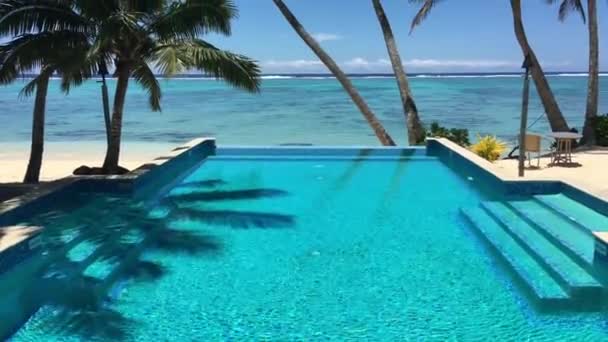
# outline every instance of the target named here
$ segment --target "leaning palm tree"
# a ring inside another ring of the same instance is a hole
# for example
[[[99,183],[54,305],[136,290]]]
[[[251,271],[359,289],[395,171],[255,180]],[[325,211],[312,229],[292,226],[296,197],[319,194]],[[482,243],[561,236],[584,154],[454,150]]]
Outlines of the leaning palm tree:
[[[595,145],[595,128],[594,124],[596,120],[598,112],[599,88],[599,40],[597,10],[597,0],[587,0],[587,11],[588,21],[586,17],[584,8],[581,0],[561,0],[558,17],[563,22],[570,11],[576,11],[581,15],[583,22],[587,21],[588,26],[589,44],[588,89],[587,95],[585,117],[582,142],[590,146]],[[559,0],[546,0],[552,5]]]
[[[174,1],[169,0],[147,1],[132,1],[110,0],[105,1],[73,0],[74,4],[80,15],[96,25],[96,33],[89,55],[109,54],[112,58],[115,70],[116,84],[110,127],[110,137],[103,166],[105,173],[118,173],[124,107],[128,86],[131,79],[147,90],[152,111],[160,111],[161,89],[153,69],[163,75],[168,76],[194,69],[205,72],[234,86],[254,92],[259,91],[260,73],[258,65],[248,57],[221,50],[198,37],[211,31],[228,36],[231,32],[231,22],[237,15],[237,9],[230,0],[196,0]]]
[[[527,39],[523,24],[521,8],[521,0],[510,0],[514,25],[514,32],[521,49],[524,56],[530,56],[532,63],[531,74],[534,81],[540,99],[542,103],[550,125],[553,131],[565,131],[569,130],[567,123],[553,94],[543,70],[532,48]],[[421,8],[412,21],[411,28],[412,29],[421,24],[431,11],[441,0],[408,0],[414,3],[422,3]]]
[[[334,60],[325,52],[314,38],[308,33],[282,0],[273,0],[278,9],[296,32],[309,47],[317,56],[321,61],[332,73],[341,84],[352,100],[359,109],[381,143],[386,146],[393,146],[396,144],[372,111],[344,72],[340,68]]]
[[[410,145],[421,144],[425,138],[425,133],[419,117],[418,110],[413,97],[406,74],[397,46],[391,27],[380,0],[372,0],[373,6],[381,28],[382,30],[387,50],[397,82],[407,123],[408,141]]]
[[[29,96],[35,93],[30,155],[24,181],[26,183],[38,183],[42,164],[44,145],[44,133],[46,101],[50,77],[57,71],[62,75],[61,89],[68,93],[71,85],[79,84],[91,75],[92,68],[84,62],[88,43],[86,33],[86,24],[68,16],[60,20],[58,13],[70,9],[52,1],[5,1],[0,9],[0,35],[14,35],[13,39],[0,46],[0,84],[7,84],[12,82],[21,74],[38,71],[38,75],[31,80],[21,91],[21,96]],[[47,18],[48,14],[56,15],[55,19]]]

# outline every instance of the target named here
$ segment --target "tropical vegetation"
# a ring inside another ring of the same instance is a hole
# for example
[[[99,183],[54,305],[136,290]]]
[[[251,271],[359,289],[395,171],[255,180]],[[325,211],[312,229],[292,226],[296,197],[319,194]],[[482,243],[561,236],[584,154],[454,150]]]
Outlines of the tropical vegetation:
[[[498,160],[502,154],[506,149],[506,144],[494,136],[489,135],[482,137],[478,136],[478,141],[470,147],[471,151],[472,151],[479,156],[491,162]]]
[[[66,8],[58,2],[26,1],[4,1],[0,7],[0,36],[15,36],[12,40],[0,46],[0,84],[6,84],[15,81],[19,75],[30,72],[38,72],[37,76],[27,83],[21,92],[21,96],[29,96],[35,93],[30,155],[24,179],[24,183],[37,183],[39,180],[44,148],[44,135],[46,100],[50,78],[55,72],[61,75],[61,89],[67,93],[72,85],[78,85],[92,74],[92,66],[83,62],[90,45],[87,35],[89,33],[85,24],[76,17],[60,12]]]
[[[31,177],[26,175],[26,181],[37,181],[41,163],[45,103],[49,77],[56,71],[63,75],[62,88],[68,92],[70,85],[76,85],[96,74],[99,62],[112,64],[117,82],[114,97],[107,150],[103,166],[105,173],[118,173],[124,107],[128,86],[131,79],[147,90],[152,111],[160,111],[162,92],[154,70],[165,76],[170,76],[194,69],[223,80],[236,87],[255,92],[259,90],[260,70],[256,62],[245,56],[222,50],[201,39],[204,34],[211,32],[226,35],[231,34],[231,21],[237,17],[237,10],[231,0],[143,1],[106,0],[102,1],[74,0],[11,0],[3,2],[0,8],[0,35],[14,37],[11,41],[0,48],[0,83],[12,82],[21,73],[38,70],[39,74],[23,91],[27,95],[38,89],[35,103],[32,142]]]
[[[244,56],[222,50],[199,38],[210,31],[229,36],[231,32],[231,22],[237,15],[237,9],[230,0],[146,1],[92,1],[76,0],[80,14],[91,21],[95,27],[96,34],[91,53],[113,60],[117,82],[111,119],[110,138],[103,167],[106,172],[113,173],[118,172],[118,167],[124,106],[129,82],[131,78],[148,91],[150,107],[155,111],[160,111],[161,89],[153,69],[165,76],[170,76],[190,70],[195,69],[222,79],[233,86],[254,92],[259,90],[259,67],[254,61]]]
[[[589,53],[588,76],[588,85],[584,125],[583,128],[583,136],[582,143],[591,146],[596,143],[595,129],[594,126],[598,112],[599,90],[599,40],[597,10],[597,0],[587,0],[587,14],[586,16],[582,0],[558,0],[561,2],[559,8],[558,17],[563,22],[570,11],[576,11],[581,15],[583,22],[587,21],[588,27]],[[557,0],[547,0],[551,4],[559,1]]]
[[[521,0],[510,0],[514,27],[514,32],[521,49],[524,57],[527,56],[531,59],[532,65],[530,71],[540,99],[543,106],[552,131],[568,131],[569,127],[564,117],[554,96],[541,65],[536,56],[527,38],[523,23],[521,7]],[[414,3],[422,3],[422,6],[412,21],[411,26],[411,30],[422,23],[428,16],[433,8],[442,1],[436,0],[408,0]]]
[[[324,50],[312,36],[303,26],[282,0],[273,0],[273,2],[290,25],[306,44],[315,54],[319,59],[329,70],[340,83],[351,99],[361,112],[365,119],[371,127],[381,144],[385,146],[392,146],[396,145],[393,139],[386,130],[345,73],[341,69],[335,61]]]
[[[405,69],[398,50],[391,26],[380,0],[371,0],[379,23],[382,30],[387,50],[396,79],[405,116],[408,135],[408,141],[410,145],[415,145],[423,143],[425,139],[425,132],[419,116],[418,109],[414,100]]]
[[[597,144],[601,146],[608,146],[608,113],[604,114],[604,115],[596,117],[594,125],[595,131],[595,135],[597,139]]]
[[[470,146],[469,133],[468,129],[449,128],[443,127],[437,122],[433,122],[430,126],[426,136],[436,138],[445,138],[463,147],[467,147]]]
[[[142,1],[106,0],[1,0],[0,5],[0,36],[12,38],[0,46],[0,85],[14,82],[20,75],[31,73],[36,75],[23,88],[21,96],[34,96],[30,158],[23,182],[34,183],[39,180],[44,148],[45,110],[50,78],[55,75],[60,77],[60,89],[67,94],[73,87],[96,75],[108,65],[117,81],[110,115],[106,117],[107,149],[103,164],[104,173],[117,173],[121,171],[119,166],[124,110],[129,83],[135,82],[147,91],[152,111],[161,111],[162,90],[156,75],[170,76],[192,70],[197,70],[225,81],[232,86],[251,92],[260,91],[260,69],[255,61],[245,56],[220,49],[201,38],[209,33],[231,35],[231,24],[238,12],[232,0],[164,0]],[[390,23],[380,0],[370,0],[384,39],[398,87],[410,145],[422,143],[426,136],[445,137],[463,146],[470,146],[467,129],[448,129],[433,122],[429,134],[425,132]],[[598,117],[599,77],[599,44],[597,0],[586,1],[578,0],[544,0],[550,4],[559,3],[558,18],[563,21],[570,12],[577,12],[587,25],[589,45],[589,73],[583,139],[585,144],[606,143],[606,117]],[[282,15],[304,42],[339,81],[383,145],[394,146],[395,142],[345,73],[303,26],[282,0],[272,0]],[[527,37],[522,16],[521,0],[509,0],[513,19],[513,30],[523,55],[532,61],[531,74],[552,131],[566,131],[570,129],[561,111],[540,63]],[[407,0],[420,6],[411,23],[410,32],[425,20],[440,0]],[[486,137],[479,141],[484,144],[496,143],[493,150],[499,149],[501,143]],[[487,156],[495,155],[475,144]],[[108,98],[104,92],[104,105]]]

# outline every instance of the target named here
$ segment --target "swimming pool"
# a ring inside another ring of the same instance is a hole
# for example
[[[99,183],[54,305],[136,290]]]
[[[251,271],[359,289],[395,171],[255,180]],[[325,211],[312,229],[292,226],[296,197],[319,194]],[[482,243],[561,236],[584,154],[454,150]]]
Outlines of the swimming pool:
[[[25,286],[2,299],[2,310],[31,317],[21,326],[0,323],[0,336],[12,335],[14,341],[55,340],[287,340],[523,340],[606,340],[605,310],[547,309],[526,291],[525,280],[515,276],[509,265],[462,213],[480,209],[480,204],[512,199],[484,182],[482,176],[448,163],[424,149],[249,149],[225,148],[158,194],[136,199],[129,195],[79,191],[49,206],[26,223],[47,227],[37,241],[44,251],[0,276],[0,285],[7,289],[16,283]],[[535,200],[525,196],[517,201]]]

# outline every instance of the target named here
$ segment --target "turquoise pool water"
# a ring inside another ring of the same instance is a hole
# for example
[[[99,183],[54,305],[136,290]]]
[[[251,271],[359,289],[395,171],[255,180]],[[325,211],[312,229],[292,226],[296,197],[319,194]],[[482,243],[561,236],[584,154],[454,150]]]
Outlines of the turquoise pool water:
[[[48,236],[61,240],[62,256],[51,259],[35,279],[26,279],[31,287],[29,294],[39,293],[48,303],[11,337],[15,341],[132,340],[142,341],[185,340],[215,341],[442,340],[547,340],[595,341],[608,339],[604,313],[542,313],[532,306],[504,266],[472,232],[458,208],[479,206],[479,201],[497,199],[478,191],[476,180],[460,177],[438,159],[418,153],[403,157],[374,157],[362,152],[358,157],[316,157],[249,156],[245,159],[222,154],[212,158],[148,207],[125,197],[79,195],[31,221],[49,225]],[[21,296],[18,303],[32,299]]]

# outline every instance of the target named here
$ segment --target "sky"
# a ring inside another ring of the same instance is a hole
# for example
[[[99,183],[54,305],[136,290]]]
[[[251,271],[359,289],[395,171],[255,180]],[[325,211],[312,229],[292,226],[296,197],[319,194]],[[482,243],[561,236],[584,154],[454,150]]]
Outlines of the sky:
[[[418,8],[405,0],[382,0],[390,21],[405,65],[408,72],[474,72],[519,71],[522,61],[522,54],[514,35],[509,0],[443,0],[432,12],[424,23],[409,36],[409,25]],[[391,71],[382,34],[370,0],[284,0],[309,33],[313,34],[327,51],[347,72],[379,73]],[[233,35],[227,38],[212,35],[205,38],[219,47],[247,55],[259,61],[265,73],[319,73],[328,71],[297,35],[282,16],[271,0],[234,0],[239,9],[239,18],[233,23]],[[586,71],[588,63],[588,41],[587,28],[578,14],[572,13],[564,23],[557,20],[557,5],[549,6],[545,0],[522,0],[523,18],[529,41],[546,71]],[[608,70],[608,52],[602,53],[608,46],[608,27],[608,12],[608,2],[599,0],[600,42],[600,65],[602,70]]]
[[[433,10],[425,22],[409,35],[410,23],[419,7],[406,0],[381,0],[391,23],[407,73],[439,72],[519,72],[523,57],[514,35],[509,0],[443,0]],[[370,0],[284,0],[309,33],[313,34],[323,47],[347,73],[385,73],[391,70],[382,34]],[[246,55],[258,61],[266,74],[279,73],[324,73],[329,72],[292,29],[271,0],[234,0],[239,10],[239,18],[233,22],[233,31],[230,37],[210,35],[203,38],[221,48]],[[558,5],[548,6],[545,0],[522,0],[522,9],[525,28],[531,44],[546,71],[585,71],[588,66],[588,39],[587,28],[577,13],[571,13],[564,23],[557,20]],[[608,72],[608,49],[608,22],[608,1],[598,0],[600,31],[600,69]]]

